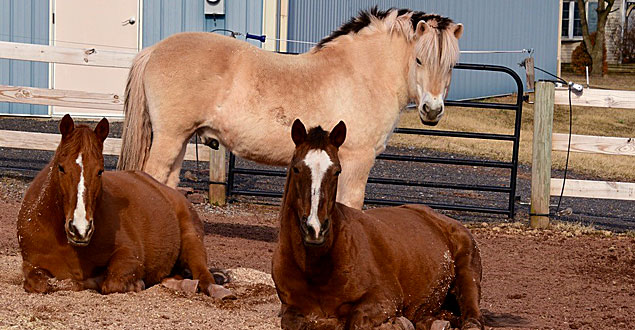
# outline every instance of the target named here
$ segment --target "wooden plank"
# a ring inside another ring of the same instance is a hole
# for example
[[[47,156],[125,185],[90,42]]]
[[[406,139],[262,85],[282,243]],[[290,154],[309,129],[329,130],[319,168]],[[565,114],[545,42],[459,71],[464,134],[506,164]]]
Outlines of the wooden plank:
[[[567,179],[566,182],[563,196],[570,197],[596,198],[601,199],[635,200],[635,183],[598,181],[582,180],[577,180]],[[563,179],[555,179],[551,179],[551,187],[550,194],[553,196],[559,196],[561,192]]]
[[[572,105],[577,106],[582,106],[603,107],[612,108],[635,109],[635,91],[612,90],[596,89],[584,89],[583,93],[580,97],[572,93],[571,100]],[[562,105],[569,105],[569,93],[567,88],[559,88],[555,94],[555,104]]]
[[[546,228],[549,224],[549,199],[551,171],[551,156],[552,142],[551,142],[553,122],[554,98],[554,85],[549,82],[541,81],[536,83],[536,93],[534,109],[534,128],[532,154],[532,172],[531,191],[530,224],[533,228]]]
[[[61,134],[29,132],[4,130],[0,130],[0,147],[25,149],[55,151],[61,139]],[[119,155],[121,144],[121,139],[117,138],[109,138],[105,140],[103,153],[106,155]],[[207,161],[210,156],[209,148],[202,144],[198,144],[199,161]],[[185,160],[196,160],[196,144],[188,144],[185,156]]]
[[[209,201],[211,204],[224,205],[226,204],[226,164],[226,149],[224,146],[220,145],[218,150],[211,150],[210,154],[209,173]]]
[[[125,68],[129,68],[137,52],[118,52],[99,49],[98,47],[92,48],[70,48],[44,45],[20,43],[0,41],[0,58],[34,61],[53,63],[60,63],[76,65]]]
[[[116,94],[96,93],[77,91],[27,87],[3,85],[0,85],[0,101],[8,102],[34,104],[51,105],[85,108],[108,110],[115,110],[123,112],[123,107],[124,101],[122,96]]]
[[[578,135],[571,135],[571,152],[592,153],[614,155],[624,155],[635,156],[635,138],[613,137]],[[567,151],[568,141],[568,134],[553,133],[552,146],[554,151]]]

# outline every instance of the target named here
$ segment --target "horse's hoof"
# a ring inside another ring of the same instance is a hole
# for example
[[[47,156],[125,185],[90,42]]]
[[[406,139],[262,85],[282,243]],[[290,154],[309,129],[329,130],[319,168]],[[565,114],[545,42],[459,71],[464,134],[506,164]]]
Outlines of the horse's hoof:
[[[485,328],[481,325],[481,322],[475,319],[471,318],[468,318],[464,323],[461,328],[461,330],[481,330]]]
[[[218,268],[209,268],[210,273],[213,275],[216,284],[221,285],[222,285],[226,284],[230,282],[230,277],[225,270]]]
[[[450,330],[451,328],[450,322],[445,320],[435,320],[432,324],[430,328],[430,330]]]
[[[215,299],[222,300],[230,300],[237,299],[233,292],[226,288],[220,285],[214,284],[210,284],[205,291],[206,294]]]
[[[174,278],[165,278],[161,283],[163,286],[176,291],[180,291],[188,293],[196,293],[199,284],[199,280],[182,279]]]
[[[394,323],[397,326],[401,328],[399,329],[406,330],[415,330],[415,328],[411,321],[406,318],[402,316],[395,318]]]

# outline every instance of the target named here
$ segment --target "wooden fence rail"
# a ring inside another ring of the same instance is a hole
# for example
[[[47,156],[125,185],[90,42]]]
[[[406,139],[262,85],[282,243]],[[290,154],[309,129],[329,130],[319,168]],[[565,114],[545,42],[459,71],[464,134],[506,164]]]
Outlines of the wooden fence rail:
[[[37,150],[55,151],[61,139],[61,135],[59,134],[20,131],[0,130],[0,147],[7,148],[13,148]],[[121,139],[117,138],[109,138],[105,140],[103,153],[106,155],[119,155],[121,144]],[[210,159],[210,149],[202,144],[198,144],[198,156],[200,161],[206,161]],[[184,160],[196,160],[196,144],[188,144]]]
[[[112,67],[119,68],[129,68],[137,52],[127,52],[103,50],[97,47],[93,48],[70,48],[44,45],[20,43],[0,41],[0,58],[53,63],[57,63],[87,66]]]
[[[123,68],[129,68],[137,52],[119,52],[104,50],[97,47],[93,48],[71,48],[0,41],[0,58],[88,66]],[[119,117],[123,112],[124,97],[116,94],[94,93],[81,91],[63,90],[17,86],[0,85],[0,102],[9,102],[73,107],[106,110],[100,113],[91,113],[90,117],[97,117],[114,115]],[[54,134],[1,130],[0,135],[0,147],[55,151],[60,139],[60,135]],[[201,143],[198,147],[198,156],[201,161],[210,161],[210,203],[225,204],[225,187],[223,183],[225,179],[225,149],[221,146],[220,151],[212,151]],[[104,142],[104,155],[118,155],[121,147],[121,139],[109,138]],[[188,143],[184,160],[196,160],[196,146]]]
[[[123,97],[116,94],[96,93],[68,90],[27,87],[16,86],[0,85],[0,102],[8,102],[47,105],[85,108],[123,111]]]
[[[537,82],[536,88],[533,155],[531,197],[531,226],[537,228],[547,227],[549,223],[549,208],[544,203],[549,201],[549,196],[558,196],[563,191],[563,196],[572,197],[635,200],[635,183],[580,180],[567,179],[563,190],[563,179],[551,179],[551,150],[562,151],[567,151],[569,139],[568,134],[552,134],[554,104],[569,105],[569,93],[567,89],[554,90],[553,84],[549,82]],[[635,137],[612,137],[577,135],[572,135],[570,152],[578,152],[615,155],[635,156]],[[635,109],[635,91],[627,91],[584,89],[582,96],[572,95],[571,100],[571,105],[611,108]]]

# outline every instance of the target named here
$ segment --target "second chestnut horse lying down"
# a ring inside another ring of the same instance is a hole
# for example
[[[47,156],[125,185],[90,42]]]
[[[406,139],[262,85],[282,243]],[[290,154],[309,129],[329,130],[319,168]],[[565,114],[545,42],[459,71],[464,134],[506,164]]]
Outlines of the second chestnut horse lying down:
[[[199,289],[206,294],[218,298],[232,298],[231,292],[216,283],[207,266],[207,258],[203,243],[203,225],[189,202],[177,191],[158,182],[145,173],[134,171],[104,172],[103,143],[109,132],[109,122],[104,118],[94,130],[82,125],[76,127],[71,117],[67,114],[60,122],[61,141],[52,160],[36,177],[27,190],[18,216],[17,229],[23,262],[24,286],[25,291],[43,293],[67,289],[74,290],[93,289],[105,294],[116,292],[139,291],[171,275],[177,275],[188,269],[194,279],[199,281]]]
[[[457,221],[437,213],[425,206],[417,205],[373,209],[364,212],[335,202],[340,167],[337,150],[345,140],[346,126],[341,122],[329,133],[317,127],[307,133],[303,124],[297,119],[292,126],[292,138],[296,147],[288,172],[280,216],[279,242],[273,258],[273,277],[282,306],[281,323],[283,329],[339,329],[382,329],[419,328],[428,329],[435,320],[449,318],[453,325],[465,329],[483,329],[483,319],[479,308],[481,273],[481,262],[478,249],[469,231]]]

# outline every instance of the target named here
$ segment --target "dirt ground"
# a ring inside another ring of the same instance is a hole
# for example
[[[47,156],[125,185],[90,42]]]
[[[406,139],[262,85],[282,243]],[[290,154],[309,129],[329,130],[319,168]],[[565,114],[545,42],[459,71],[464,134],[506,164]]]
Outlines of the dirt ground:
[[[93,292],[59,292],[47,295],[28,294],[23,291],[15,224],[24,183],[4,180],[0,185],[0,298],[3,302],[0,308],[0,328],[116,328],[133,329],[142,328],[171,329],[175,328],[244,329],[276,329],[279,324],[278,314],[279,302],[270,278],[271,257],[277,238],[277,207],[241,203],[220,207],[197,205],[197,209],[205,223],[205,241],[210,266],[231,269],[233,282],[229,285],[239,297],[236,301],[218,302],[202,295],[176,292],[160,286],[154,286],[140,293],[103,295]],[[589,233],[582,227],[567,226],[563,229],[532,231],[520,223],[482,224],[469,225],[479,244],[483,259],[483,294],[481,306],[490,324],[502,329],[635,329],[635,236],[622,234],[618,235],[606,231]]]

